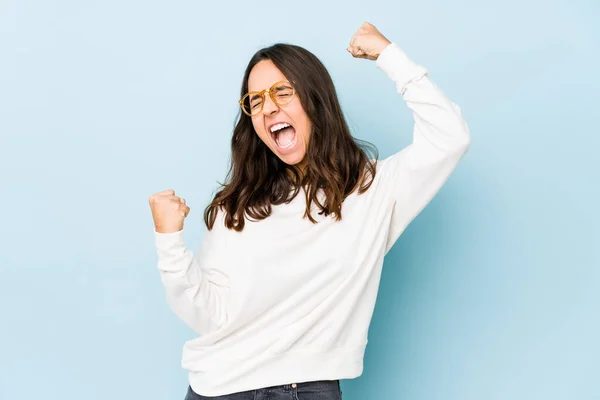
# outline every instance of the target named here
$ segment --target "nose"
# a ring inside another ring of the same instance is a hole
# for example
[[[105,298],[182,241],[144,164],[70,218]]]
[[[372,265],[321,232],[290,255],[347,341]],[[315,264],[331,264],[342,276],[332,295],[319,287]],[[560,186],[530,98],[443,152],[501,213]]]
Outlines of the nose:
[[[263,107],[263,113],[266,115],[271,115],[279,111],[279,107],[277,105],[271,98],[269,95],[265,95],[265,101]]]

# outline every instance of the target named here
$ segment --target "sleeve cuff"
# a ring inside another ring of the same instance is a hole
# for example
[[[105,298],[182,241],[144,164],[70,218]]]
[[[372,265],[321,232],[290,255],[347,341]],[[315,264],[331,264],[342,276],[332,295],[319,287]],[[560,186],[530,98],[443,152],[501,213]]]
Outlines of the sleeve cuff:
[[[407,85],[412,82],[425,76],[428,72],[426,68],[417,64],[409,58],[399,46],[395,43],[391,43],[380,54],[376,61],[376,66],[380,69],[391,79],[396,83],[398,91],[403,95],[406,90]]]
[[[162,233],[158,232],[154,228],[155,242],[159,254],[167,254],[173,251],[178,249],[185,248],[185,244],[183,232],[183,229],[176,232],[168,233]]]

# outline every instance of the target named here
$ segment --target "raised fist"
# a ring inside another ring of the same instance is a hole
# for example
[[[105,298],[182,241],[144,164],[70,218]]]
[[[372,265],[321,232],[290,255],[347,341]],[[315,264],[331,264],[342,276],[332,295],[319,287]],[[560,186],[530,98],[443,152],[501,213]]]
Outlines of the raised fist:
[[[174,190],[167,190],[162,192],[157,193],[150,196],[149,201],[156,231],[160,233],[171,233],[179,231],[183,229],[184,221],[191,209],[186,205],[185,199],[176,196]]]
[[[365,21],[353,36],[347,49],[355,58],[363,58],[371,60],[376,60],[382,52],[391,42],[378,31],[376,27]]]

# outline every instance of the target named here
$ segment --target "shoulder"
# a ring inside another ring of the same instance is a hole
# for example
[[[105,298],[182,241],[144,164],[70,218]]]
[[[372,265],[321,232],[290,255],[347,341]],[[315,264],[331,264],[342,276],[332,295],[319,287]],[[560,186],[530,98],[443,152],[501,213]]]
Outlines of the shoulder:
[[[410,152],[410,146],[408,146],[403,149],[385,158],[381,159],[375,161],[376,171],[376,175],[373,184],[376,186],[382,186],[384,187],[393,185],[397,182],[400,171],[403,169]]]

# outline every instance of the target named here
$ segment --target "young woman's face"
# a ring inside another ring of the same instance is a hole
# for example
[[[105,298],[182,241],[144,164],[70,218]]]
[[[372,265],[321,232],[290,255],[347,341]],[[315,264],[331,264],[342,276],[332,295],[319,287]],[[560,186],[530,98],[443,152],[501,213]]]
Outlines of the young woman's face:
[[[263,60],[254,66],[249,76],[248,87],[248,92],[258,92],[271,88],[277,103],[269,96],[268,91],[262,98],[258,96],[249,96],[249,106],[259,110],[262,102],[262,111],[251,117],[253,126],[260,139],[284,162],[289,165],[300,164],[304,161],[312,129],[310,121],[302,106],[297,93],[294,94],[293,86],[271,60]]]

